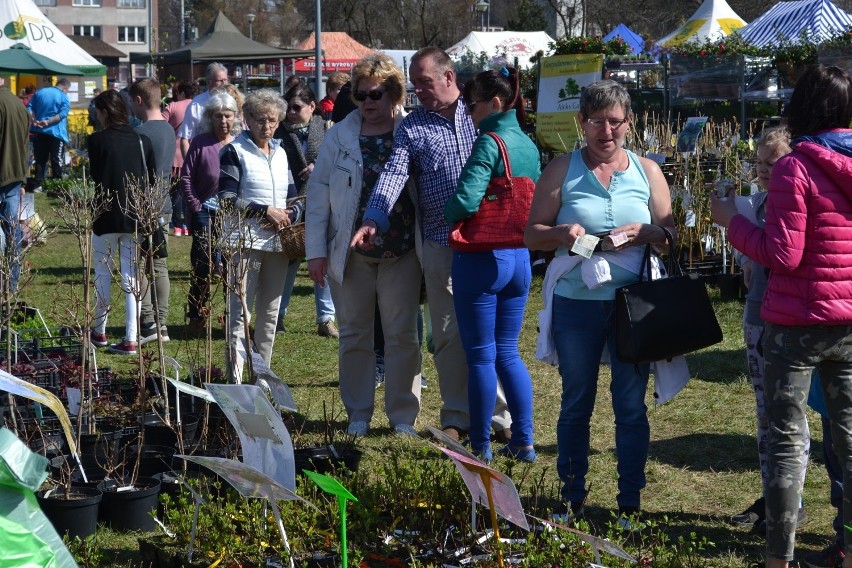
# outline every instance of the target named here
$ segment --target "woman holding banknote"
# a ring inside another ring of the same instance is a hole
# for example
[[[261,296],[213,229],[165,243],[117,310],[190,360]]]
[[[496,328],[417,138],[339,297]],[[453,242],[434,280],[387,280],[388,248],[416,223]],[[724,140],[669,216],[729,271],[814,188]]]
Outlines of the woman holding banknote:
[[[650,365],[636,365],[618,360],[615,351],[614,297],[616,288],[638,281],[638,273],[646,243],[662,249],[666,243],[664,227],[675,235],[668,184],[658,166],[622,147],[632,118],[630,97],[625,89],[613,80],[596,81],[582,92],[578,117],[587,145],[550,162],[538,181],[525,235],[525,244],[532,250],[556,250],[556,257],[548,269],[543,288],[545,307],[552,307],[542,320],[541,333],[553,340],[552,362],[557,357],[563,385],[561,408],[557,426],[558,472],[563,483],[561,508],[555,515],[563,521],[581,515],[587,494],[585,479],[589,468],[590,422],[596,395],[602,351],[608,350],[611,369],[610,388],[615,419],[615,436],[617,460],[619,525],[629,531],[640,509],[640,491],[645,485],[645,471],[650,437],[645,397]],[[594,252],[598,236],[607,252]]]

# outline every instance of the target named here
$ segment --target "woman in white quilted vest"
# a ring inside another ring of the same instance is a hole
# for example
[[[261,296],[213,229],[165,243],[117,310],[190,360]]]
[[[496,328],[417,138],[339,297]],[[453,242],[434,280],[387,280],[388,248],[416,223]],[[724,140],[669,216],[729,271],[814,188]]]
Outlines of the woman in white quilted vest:
[[[281,248],[278,231],[298,220],[302,212],[301,207],[288,205],[287,198],[297,196],[285,152],[272,137],[286,110],[286,102],[272,89],[263,89],[248,95],[243,106],[243,116],[247,128],[230,144],[223,149],[220,160],[219,198],[224,212],[224,232],[233,252],[229,273],[229,311],[231,318],[229,334],[228,364],[229,380],[238,383],[242,382],[243,368],[251,340],[246,329],[254,308],[255,318],[253,343],[266,364],[270,364],[281,295],[281,283],[286,275],[288,260]]]

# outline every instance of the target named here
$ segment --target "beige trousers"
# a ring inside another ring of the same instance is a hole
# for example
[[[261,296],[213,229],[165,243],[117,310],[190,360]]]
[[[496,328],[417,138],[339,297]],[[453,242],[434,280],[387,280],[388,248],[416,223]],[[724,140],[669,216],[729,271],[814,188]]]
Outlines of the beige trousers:
[[[241,383],[242,379],[245,355],[251,352],[245,345],[245,326],[251,323],[251,312],[253,307],[255,313],[254,342],[260,355],[268,365],[271,361],[283,281],[287,273],[288,259],[283,252],[269,252],[251,249],[244,249],[234,256],[229,276],[231,283],[229,306],[231,322],[229,333],[228,366],[230,382]],[[244,318],[240,294],[236,293],[237,287],[236,278],[240,278],[239,287],[244,295],[249,312],[246,321]]]
[[[420,409],[420,347],[417,336],[417,315],[421,282],[421,268],[416,255],[413,251],[402,257],[389,259],[372,258],[353,252],[347,261],[342,285],[330,281],[339,329],[339,369],[341,397],[351,422],[364,421],[369,424],[373,415],[375,399],[375,370],[374,329],[375,307],[378,302],[385,343],[385,410],[391,427],[401,424],[413,425]]]

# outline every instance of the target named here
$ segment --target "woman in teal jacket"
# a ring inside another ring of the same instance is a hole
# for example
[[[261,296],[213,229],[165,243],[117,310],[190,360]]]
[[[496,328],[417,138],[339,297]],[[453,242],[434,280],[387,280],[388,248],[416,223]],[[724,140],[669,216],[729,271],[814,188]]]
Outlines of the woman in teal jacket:
[[[459,329],[467,360],[471,447],[476,455],[489,462],[492,457],[489,434],[495,404],[498,377],[504,390],[512,419],[510,443],[500,452],[524,461],[536,461],[532,433],[532,381],[517,349],[531,278],[529,251],[522,247],[481,252],[454,252],[452,270],[453,296]],[[505,143],[513,175],[529,177],[535,182],[540,174],[540,158],[537,148],[521,129],[519,123],[524,120],[523,100],[520,96],[517,70],[504,68],[480,73],[466,85],[463,99],[480,134],[460,176],[456,191],[445,206],[445,216],[451,224],[477,213],[491,177],[506,175],[496,141],[483,132],[495,132]]]

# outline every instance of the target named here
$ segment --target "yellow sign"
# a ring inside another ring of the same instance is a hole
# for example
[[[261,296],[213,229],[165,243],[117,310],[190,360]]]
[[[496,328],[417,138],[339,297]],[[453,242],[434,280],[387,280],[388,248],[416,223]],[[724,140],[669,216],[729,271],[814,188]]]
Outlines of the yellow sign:
[[[735,31],[739,30],[740,28],[744,27],[744,23],[742,20],[735,18],[719,18],[718,22],[723,31],[725,35],[729,35]]]
[[[584,54],[580,55],[565,55],[543,58],[541,62],[541,76],[538,95],[536,127],[537,137],[542,147],[553,150],[566,152],[571,151],[581,135],[576,118],[582,88],[601,78],[604,58],[602,54]]]

